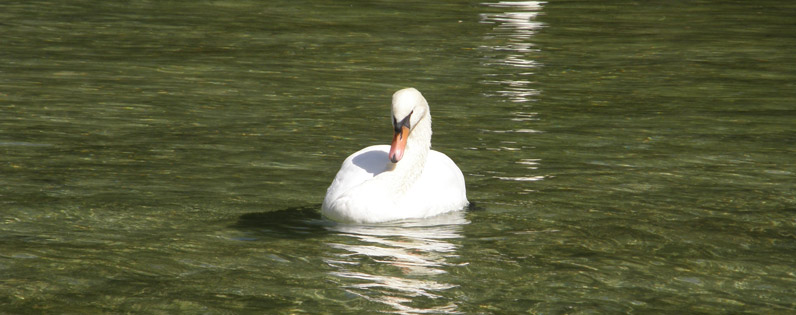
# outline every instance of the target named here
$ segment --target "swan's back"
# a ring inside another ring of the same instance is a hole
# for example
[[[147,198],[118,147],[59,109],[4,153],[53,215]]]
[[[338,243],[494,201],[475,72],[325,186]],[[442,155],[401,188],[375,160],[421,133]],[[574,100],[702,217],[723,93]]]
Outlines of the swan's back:
[[[404,210],[414,214],[410,217],[430,217],[446,212],[460,210],[467,206],[468,202],[466,196],[465,180],[461,171],[455,163],[446,155],[438,151],[430,150],[422,175],[407,194],[406,199],[412,201],[412,209]]]
[[[410,218],[425,218],[451,211],[461,210],[468,205],[463,174],[452,160],[444,154],[430,149],[422,174],[409,190],[400,195],[386,188],[384,179],[375,177],[389,169],[388,157],[389,145],[369,146],[353,154],[346,159],[327,192],[322,208],[323,214],[338,221],[371,222],[379,222]]]

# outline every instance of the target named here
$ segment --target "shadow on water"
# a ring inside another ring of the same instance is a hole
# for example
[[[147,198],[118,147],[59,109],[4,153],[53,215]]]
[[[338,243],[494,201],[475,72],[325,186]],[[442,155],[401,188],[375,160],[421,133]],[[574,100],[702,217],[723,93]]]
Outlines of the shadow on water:
[[[322,206],[319,204],[300,207],[292,207],[274,211],[250,213],[244,214],[239,217],[237,222],[231,226],[232,228],[253,233],[260,235],[289,239],[296,239],[316,237],[322,236],[329,233],[327,227],[333,225],[334,223],[323,218],[319,210]]]
[[[334,222],[324,218],[319,211],[321,204],[298,207],[291,207],[274,211],[247,213],[240,216],[235,224],[230,228],[278,238],[297,239],[323,236],[338,231],[355,226],[364,227],[393,227],[405,225],[409,222],[415,222],[414,225],[432,225],[441,222],[446,222],[450,224],[462,224],[466,212],[474,212],[486,210],[475,202],[471,201],[466,210],[458,213],[456,222],[450,221],[450,215],[442,215],[438,217],[415,221],[407,220],[389,223],[370,225],[347,224]]]

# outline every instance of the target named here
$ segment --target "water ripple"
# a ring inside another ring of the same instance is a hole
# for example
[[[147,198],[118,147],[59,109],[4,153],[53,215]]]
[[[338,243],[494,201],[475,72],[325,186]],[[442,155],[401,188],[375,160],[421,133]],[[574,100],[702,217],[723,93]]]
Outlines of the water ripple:
[[[487,99],[510,112],[510,116],[506,117],[507,123],[499,124],[500,129],[486,128],[484,132],[496,135],[485,149],[489,151],[506,152],[505,159],[516,159],[517,155],[508,155],[512,153],[525,154],[523,149],[531,147],[524,143],[527,135],[542,133],[531,125],[539,120],[538,111],[529,109],[542,92],[534,86],[538,83],[533,78],[534,70],[543,65],[533,58],[538,51],[532,40],[533,36],[546,25],[536,20],[546,3],[541,1],[500,1],[482,3],[488,12],[479,15],[479,23],[492,25],[491,31],[484,36],[484,44],[480,48],[485,57],[481,64],[490,71],[480,82],[485,86],[484,93]],[[493,169],[490,174],[483,174],[488,178],[514,183],[538,181],[550,177],[536,174],[520,174],[507,170]],[[533,166],[527,169],[536,170],[540,160],[523,156],[518,163],[527,164],[533,161]],[[515,188],[519,194],[523,194],[534,190],[527,188]],[[493,146],[497,142],[505,146]]]
[[[502,87],[496,92],[497,96],[506,97],[509,101],[518,103],[531,101],[534,96],[538,95],[539,91],[531,87],[533,81],[522,78],[534,74],[526,71],[538,67],[542,64],[528,57],[528,53],[537,51],[529,40],[545,25],[535,20],[545,3],[540,1],[501,1],[496,3],[482,3],[483,5],[494,8],[509,9],[514,10],[500,13],[486,13],[480,14],[480,23],[495,25],[485,40],[490,43],[489,38],[495,38],[500,39],[497,44],[480,46],[483,50],[496,53],[496,56],[489,58],[482,64],[486,67],[497,67],[506,66],[523,70],[521,73],[511,74],[510,78],[496,80],[492,79],[481,81],[487,85],[498,85]],[[497,70],[498,74],[490,74],[489,77],[507,76],[502,72]]]
[[[396,313],[442,313],[451,314],[458,313],[456,304],[446,298],[444,292],[458,285],[443,282],[439,276],[449,273],[447,269],[462,265],[449,263],[448,258],[459,257],[456,253],[458,245],[451,241],[460,238],[463,225],[468,224],[462,211],[424,220],[408,220],[395,223],[375,225],[359,225],[339,224],[328,227],[329,231],[336,233],[340,237],[326,244],[335,251],[324,261],[336,270],[329,273],[341,281],[341,286],[349,293],[388,306]]]

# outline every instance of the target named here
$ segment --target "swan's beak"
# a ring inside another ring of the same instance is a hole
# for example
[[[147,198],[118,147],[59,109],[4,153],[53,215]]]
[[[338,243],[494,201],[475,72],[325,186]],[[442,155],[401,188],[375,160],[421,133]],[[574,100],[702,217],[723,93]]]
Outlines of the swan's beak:
[[[392,163],[397,163],[403,156],[410,130],[408,126],[404,125],[396,128],[394,136],[392,141],[390,150],[388,155]]]

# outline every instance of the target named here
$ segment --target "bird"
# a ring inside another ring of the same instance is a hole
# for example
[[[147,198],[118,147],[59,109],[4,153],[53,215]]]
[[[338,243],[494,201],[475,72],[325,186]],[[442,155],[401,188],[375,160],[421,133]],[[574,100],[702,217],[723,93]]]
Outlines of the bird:
[[[416,88],[406,88],[393,93],[391,115],[394,133],[391,145],[373,145],[357,151],[346,158],[326,192],[321,211],[324,216],[334,221],[356,223],[377,223],[407,219],[422,219],[453,211],[463,210],[469,203],[466,194],[465,180],[462,172],[452,159],[443,153],[431,149],[431,117],[428,102]]]

